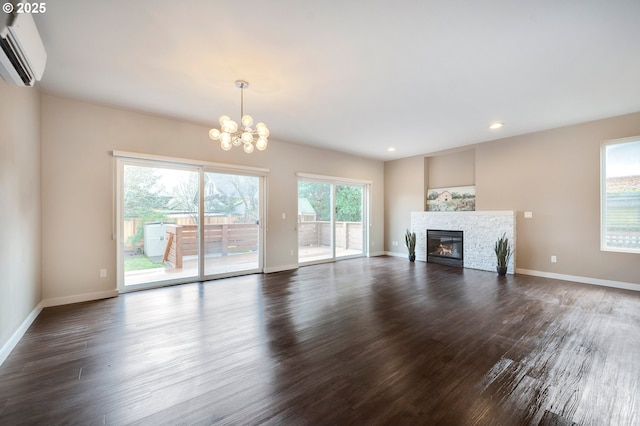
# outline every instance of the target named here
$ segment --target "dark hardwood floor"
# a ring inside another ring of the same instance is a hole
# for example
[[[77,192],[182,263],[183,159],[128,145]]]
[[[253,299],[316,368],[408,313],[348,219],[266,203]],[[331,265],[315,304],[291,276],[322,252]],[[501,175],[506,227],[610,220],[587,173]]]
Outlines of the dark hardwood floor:
[[[0,424],[164,425],[253,424],[294,425],[355,424],[524,425],[640,425],[640,293],[526,276],[498,277],[493,273],[421,263],[411,264],[402,258],[376,257],[301,268],[295,271],[241,277],[127,294],[117,298],[44,309],[0,370]]]

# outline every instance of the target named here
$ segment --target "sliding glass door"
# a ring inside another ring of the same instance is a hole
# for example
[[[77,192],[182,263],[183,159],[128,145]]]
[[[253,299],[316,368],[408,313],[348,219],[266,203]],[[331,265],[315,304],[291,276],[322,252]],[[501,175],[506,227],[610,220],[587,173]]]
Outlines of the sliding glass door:
[[[349,257],[367,255],[366,244],[368,238],[366,220],[368,185],[364,183],[348,183],[330,179],[322,179],[318,177],[300,177],[298,183],[298,263],[312,263]]]
[[[333,192],[333,186],[328,183],[300,180],[298,184],[298,262],[309,262],[330,259],[334,258],[333,249]]]
[[[345,257],[358,255],[362,255],[364,251],[363,202],[364,190],[363,186],[347,185],[335,185],[335,209],[336,213],[335,228],[335,235],[336,257]]]
[[[121,236],[121,260],[124,273],[124,286],[131,287],[178,279],[192,280],[198,278],[199,252],[199,221],[198,170],[172,167],[142,163],[132,162],[123,165]]]
[[[119,159],[118,164],[118,290],[125,291],[262,271],[262,246],[263,234],[261,224],[264,176],[224,172],[215,168],[179,165],[158,161]]]
[[[255,176],[248,176],[210,172],[205,172],[204,177],[204,224],[204,274],[208,276],[259,269],[260,215],[260,178]]]

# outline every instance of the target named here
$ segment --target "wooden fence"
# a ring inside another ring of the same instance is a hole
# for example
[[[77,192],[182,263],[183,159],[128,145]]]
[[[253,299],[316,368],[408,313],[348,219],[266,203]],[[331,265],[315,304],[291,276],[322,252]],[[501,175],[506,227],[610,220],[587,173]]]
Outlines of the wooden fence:
[[[636,249],[640,249],[640,231],[625,231],[607,230],[606,235],[606,242],[608,247],[613,248],[621,248]]]
[[[258,224],[206,224],[204,228],[204,254],[226,256],[230,254],[256,251],[258,244],[259,228]],[[174,268],[183,268],[183,256],[197,255],[199,250],[198,225],[166,225],[166,246],[162,262],[170,263]]]
[[[313,222],[300,222],[298,225],[298,242],[299,246],[317,247],[322,246],[331,246],[331,222],[319,221]],[[350,250],[362,250],[363,246],[362,241],[362,222],[336,222],[336,248],[340,248]]]
[[[145,222],[138,218],[131,218],[123,221],[123,240],[125,243],[125,251],[135,251],[137,248],[142,249],[145,240],[141,239],[134,247],[131,243],[131,239],[137,232],[139,227],[144,226]],[[184,225],[193,225],[194,219],[189,215],[174,215],[169,217],[165,223],[167,224]],[[236,217],[214,216],[205,216],[205,224],[227,224],[234,223],[239,219]]]
[[[607,194],[606,199],[607,206],[606,241],[609,247],[636,249],[640,249],[640,216],[638,212],[640,208],[640,196],[635,192],[619,193]]]

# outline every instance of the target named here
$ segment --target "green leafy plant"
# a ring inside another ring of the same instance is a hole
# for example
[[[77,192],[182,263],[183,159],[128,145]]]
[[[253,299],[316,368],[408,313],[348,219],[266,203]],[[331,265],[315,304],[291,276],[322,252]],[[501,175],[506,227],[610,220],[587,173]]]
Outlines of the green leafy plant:
[[[496,241],[494,249],[496,254],[497,260],[497,266],[500,268],[506,268],[511,257],[514,251],[512,246],[509,240],[506,236],[506,232]]]
[[[416,234],[415,232],[411,232],[408,228],[405,234],[405,243],[407,247],[409,254],[409,256],[415,256]]]
[[[165,264],[159,263],[154,263],[149,259],[145,256],[135,256],[131,257],[124,257],[124,268],[125,272],[135,271],[140,270],[145,270],[159,268],[163,268]]]

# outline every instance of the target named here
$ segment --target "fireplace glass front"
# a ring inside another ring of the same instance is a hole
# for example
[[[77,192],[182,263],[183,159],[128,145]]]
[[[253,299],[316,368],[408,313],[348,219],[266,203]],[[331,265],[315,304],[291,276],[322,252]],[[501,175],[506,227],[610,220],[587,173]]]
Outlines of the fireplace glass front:
[[[452,266],[464,267],[463,244],[463,231],[439,230],[427,230],[427,262],[436,263]]]

